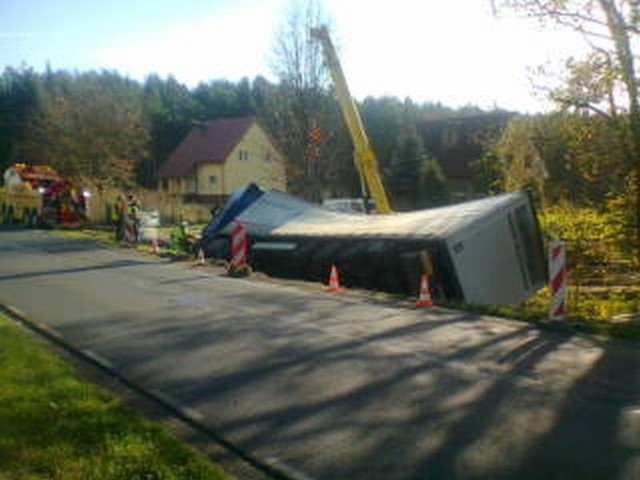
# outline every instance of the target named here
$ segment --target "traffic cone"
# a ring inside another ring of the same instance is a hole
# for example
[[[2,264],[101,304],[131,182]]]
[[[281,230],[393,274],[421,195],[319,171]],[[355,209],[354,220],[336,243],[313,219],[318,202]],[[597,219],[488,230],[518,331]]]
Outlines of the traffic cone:
[[[417,307],[428,308],[434,306],[431,296],[429,288],[429,282],[427,274],[423,274],[421,278],[421,282],[419,296],[416,305]]]
[[[338,293],[343,291],[342,287],[340,286],[338,272],[336,266],[332,264],[330,272],[329,285],[328,291],[334,293]]]
[[[196,264],[199,266],[203,266],[206,265],[204,252],[202,248],[199,248],[197,256],[197,260]]]

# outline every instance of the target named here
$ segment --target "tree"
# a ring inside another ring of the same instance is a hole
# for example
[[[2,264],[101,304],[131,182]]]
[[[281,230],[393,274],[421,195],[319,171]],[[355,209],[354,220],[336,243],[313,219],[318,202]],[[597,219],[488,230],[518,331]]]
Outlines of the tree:
[[[419,186],[417,202],[417,206],[421,208],[437,207],[448,204],[450,197],[450,191],[447,184],[447,181],[440,164],[435,157],[427,156],[423,161],[419,170]]]
[[[283,151],[287,159],[287,173],[290,190],[295,193],[318,201],[322,195],[326,181],[334,176],[333,168],[336,157],[326,144],[322,146],[322,154],[319,160],[308,156],[309,133],[317,126],[324,132],[324,138],[336,138],[336,121],[327,91],[328,83],[328,74],[324,67],[321,46],[310,38],[310,29],[328,22],[318,3],[313,0],[309,0],[303,4],[294,4],[275,38],[273,49],[273,69],[280,81],[278,88],[274,89],[268,103],[261,112],[261,116]]]
[[[497,160],[501,170],[502,190],[511,191],[530,188],[542,195],[544,183],[547,173],[544,158],[540,149],[540,145],[548,141],[541,127],[545,124],[537,117],[521,117],[510,121],[503,134],[493,146],[492,155]]]
[[[511,120],[504,132],[491,147],[488,154],[499,174],[500,189],[508,191],[530,188],[537,192],[543,204],[571,203],[578,206],[602,209],[613,193],[617,195],[628,190],[628,182],[630,167],[625,155],[626,146],[620,139],[621,120],[615,121],[597,116],[582,116],[559,112],[554,114],[518,117]]]
[[[327,17],[316,0],[307,0],[303,3],[293,3],[287,17],[277,33],[273,49],[273,70],[281,81],[289,86],[297,93],[320,91],[327,87],[328,76],[323,63],[323,55],[320,45],[311,39],[310,32],[312,28],[329,23]]]
[[[25,132],[30,119],[41,108],[42,96],[42,88],[41,79],[32,69],[24,67],[19,69],[7,68],[0,78],[0,172],[4,172],[7,167],[16,162],[27,160],[19,157],[17,149],[18,143],[23,141]]]
[[[391,167],[390,184],[394,197],[399,205],[405,208],[412,209],[434,207],[447,204],[450,194],[445,176],[437,159],[429,155],[424,147],[422,139],[417,133],[415,126],[409,123],[397,143],[393,156],[393,162]]]
[[[143,115],[143,99],[140,85],[111,72],[72,74],[47,70],[41,79],[42,97],[40,108],[31,114],[25,128],[23,136],[16,144],[17,157],[29,163],[52,165],[68,176],[86,177],[96,182],[99,188],[106,185],[131,185],[135,180],[136,169],[149,153],[149,137]]]
[[[399,140],[403,134],[406,125],[415,125],[417,115],[415,105],[408,99],[403,102],[399,98],[386,96],[381,98],[366,97],[362,103],[360,111],[369,136],[379,162],[380,168],[384,171],[388,171],[391,166],[394,153],[397,149]]]
[[[409,125],[403,134],[398,140],[393,156],[390,172],[390,186],[392,193],[397,205],[410,209],[414,209],[418,206],[421,181],[421,169],[428,159],[421,140],[413,126]]]
[[[469,166],[472,173],[472,182],[474,192],[481,195],[492,195],[503,192],[502,170],[501,161],[493,148],[489,146],[488,150],[480,157],[470,163]]]
[[[587,58],[577,61],[571,58],[567,63],[567,75],[561,88],[549,89],[550,97],[564,108],[594,112],[608,119],[622,115],[624,119],[625,154],[633,170],[635,193],[635,220],[637,253],[640,260],[640,106],[633,45],[640,32],[640,6],[636,0],[505,0],[500,4],[526,13],[530,16],[571,29],[581,34],[593,51]],[[617,92],[623,92],[621,98]]]
[[[247,79],[242,79],[238,84],[227,80],[215,80],[205,83],[201,83],[193,90],[192,96],[196,104],[195,116],[200,122],[217,118],[244,116],[254,114],[255,110],[252,99],[250,83]]]
[[[141,165],[138,174],[138,180],[142,185],[150,187],[155,185],[157,167],[163,163],[186,135],[191,127],[196,113],[196,103],[187,87],[170,77],[165,80],[156,75],[150,75],[144,83],[144,114],[149,131],[151,152],[147,159]]]

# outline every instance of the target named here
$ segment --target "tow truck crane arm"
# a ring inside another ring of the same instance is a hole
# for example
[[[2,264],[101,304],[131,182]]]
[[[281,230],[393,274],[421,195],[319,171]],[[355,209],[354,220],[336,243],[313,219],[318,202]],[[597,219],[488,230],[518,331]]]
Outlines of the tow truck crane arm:
[[[391,206],[379,172],[377,159],[367,135],[356,104],[349,91],[347,83],[336,52],[325,25],[310,31],[312,38],[318,40],[322,46],[327,66],[331,74],[335,88],[337,100],[340,106],[348,129],[354,145],[354,163],[360,175],[361,184],[366,199],[369,195],[374,201],[377,212],[383,214],[393,213]]]

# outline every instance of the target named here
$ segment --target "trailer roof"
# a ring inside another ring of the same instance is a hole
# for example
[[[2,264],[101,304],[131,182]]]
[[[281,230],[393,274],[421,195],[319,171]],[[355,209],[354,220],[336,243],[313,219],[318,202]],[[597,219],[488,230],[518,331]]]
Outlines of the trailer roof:
[[[270,191],[261,196],[239,215],[234,219],[245,223],[249,234],[264,236],[300,237],[309,236],[342,237],[377,237],[394,238],[399,237],[444,238],[500,211],[508,206],[526,199],[526,195],[521,192],[500,195],[449,206],[405,213],[397,213],[386,215],[372,215],[352,214],[329,211],[318,206],[280,192]],[[222,231],[229,233],[230,225]]]

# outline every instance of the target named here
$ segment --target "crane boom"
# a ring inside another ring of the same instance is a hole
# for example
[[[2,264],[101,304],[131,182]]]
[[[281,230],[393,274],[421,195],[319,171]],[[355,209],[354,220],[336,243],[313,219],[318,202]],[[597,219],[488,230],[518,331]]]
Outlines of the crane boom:
[[[354,145],[354,163],[360,175],[363,186],[363,190],[367,191],[374,201],[377,212],[383,214],[392,213],[391,206],[379,172],[378,162],[366,132],[356,104],[349,91],[347,83],[336,52],[326,26],[311,29],[311,36],[319,41],[323,48],[326,63],[331,75],[335,88],[337,100],[340,106],[348,129]]]

